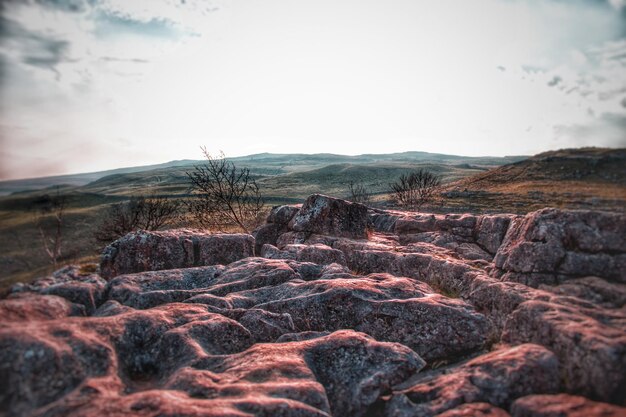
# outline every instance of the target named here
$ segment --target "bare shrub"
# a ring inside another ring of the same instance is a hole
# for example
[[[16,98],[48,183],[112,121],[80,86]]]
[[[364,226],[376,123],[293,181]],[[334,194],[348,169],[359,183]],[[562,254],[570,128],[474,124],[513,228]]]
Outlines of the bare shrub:
[[[178,217],[180,205],[179,201],[157,196],[151,197],[133,197],[128,201],[123,202],[111,205],[108,209],[96,232],[95,236],[98,241],[105,242],[109,242],[117,239],[131,232],[138,230],[158,230],[175,222]]]
[[[398,204],[411,209],[418,210],[426,203],[433,199],[440,187],[441,183],[441,177],[424,169],[420,169],[408,174],[401,175],[398,181],[390,184],[391,189]]]
[[[351,180],[348,185],[348,192],[349,190],[348,200],[356,203],[367,204],[370,202],[371,195],[362,182],[357,183]]]
[[[38,231],[42,246],[52,265],[57,266],[62,254],[64,223],[64,215],[67,204],[67,200],[66,196],[60,194],[58,187],[56,193],[53,197],[47,194],[37,199],[33,202],[34,214],[34,223]]]
[[[191,192],[193,196],[186,203],[188,209],[195,221],[201,226],[212,230],[221,231],[228,230],[235,227],[248,234],[259,222],[264,204],[264,200],[257,185],[248,168],[238,168],[221,153],[218,157],[214,157],[202,146],[202,151],[207,160],[204,165],[195,166],[193,171],[185,172],[191,183]]]

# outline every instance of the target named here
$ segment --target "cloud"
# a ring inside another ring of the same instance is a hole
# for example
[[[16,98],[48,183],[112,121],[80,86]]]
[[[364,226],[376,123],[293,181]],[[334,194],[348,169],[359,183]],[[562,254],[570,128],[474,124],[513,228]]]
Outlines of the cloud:
[[[616,113],[606,113],[589,123],[583,124],[560,125],[554,126],[555,140],[567,143],[571,146],[597,146],[620,147],[626,147],[626,114]]]
[[[559,76],[555,76],[549,81],[548,81],[547,85],[551,87],[553,87],[559,84],[562,80],[563,79]]]
[[[56,66],[61,62],[68,60],[67,53],[69,46],[69,41],[58,39],[52,36],[46,36],[26,29],[19,23],[13,20],[0,16],[0,25],[3,29],[0,33],[0,40],[5,48],[16,52],[20,55],[19,60],[25,64],[49,70],[59,76]]]
[[[154,37],[168,38],[170,39],[177,38],[181,36],[180,32],[176,29],[174,22],[165,18],[156,17],[149,20],[144,20],[136,19],[130,16],[104,12],[98,12],[96,19],[96,35],[101,37],[130,35]]]

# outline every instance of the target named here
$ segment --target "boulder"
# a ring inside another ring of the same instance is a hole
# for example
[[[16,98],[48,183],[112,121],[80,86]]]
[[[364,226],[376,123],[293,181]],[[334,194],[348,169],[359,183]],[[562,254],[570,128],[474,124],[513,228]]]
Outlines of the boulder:
[[[246,257],[254,256],[254,239],[251,235],[241,234],[211,234],[200,230],[184,229],[177,229],[164,231],[142,231],[130,233],[114,242],[105,248],[102,254],[100,267],[102,276],[108,279],[123,274],[145,271],[152,271],[220,264],[225,265]]]
[[[367,207],[361,204],[351,202],[322,195],[316,194],[307,198],[305,202],[289,224],[291,230],[298,232],[305,232],[325,235],[363,239],[367,239],[370,226]]]

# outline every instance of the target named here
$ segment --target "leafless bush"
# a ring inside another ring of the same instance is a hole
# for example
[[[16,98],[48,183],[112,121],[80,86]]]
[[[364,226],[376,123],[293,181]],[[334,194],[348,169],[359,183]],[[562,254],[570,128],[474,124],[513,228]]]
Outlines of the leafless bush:
[[[64,219],[65,210],[67,205],[67,200],[66,196],[60,194],[58,187],[56,193],[53,197],[47,194],[38,199],[33,202],[34,214],[34,222],[39,234],[40,239],[42,246],[52,265],[56,267],[62,254]]]
[[[359,183],[353,182],[355,181],[350,181],[348,185],[349,197],[348,195],[348,200],[356,203],[367,204],[371,201],[370,200],[371,195],[366,188],[363,183],[359,182]]]
[[[173,223],[178,218],[180,203],[178,200],[173,200],[162,197],[155,196],[151,197],[133,197],[128,201],[115,204],[109,207],[95,234],[97,240],[103,242],[110,242],[133,231],[140,230],[158,230]]]
[[[263,209],[264,201],[256,182],[252,177],[248,168],[239,169],[221,153],[218,157],[213,157],[203,146],[202,150],[207,162],[203,165],[195,166],[193,171],[185,172],[191,183],[191,189],[193,197],[186,202],[189,211],[199,225],[206,228],[219,231],[227,230],[233,227],[238,228],[248,234],[258,223]]]
[[[433,199],[439,189],[441,182],[441,177],[428,171],[423,169],[418,170],[401,176],[397,182],[390,184],[392,190],[398,204],[411,209],[418,210],[426,203]]]

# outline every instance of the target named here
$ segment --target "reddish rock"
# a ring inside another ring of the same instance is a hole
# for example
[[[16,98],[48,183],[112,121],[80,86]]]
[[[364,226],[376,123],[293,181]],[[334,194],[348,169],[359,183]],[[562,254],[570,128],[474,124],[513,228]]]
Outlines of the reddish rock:
[[[475,228],[475,242],[492,255],[495,255],[503,241],[511,221],[516,216],[510,215],[485,215],[479,217]]]
[[[491,330],[488,321],[461,300],[450,299],[433,293],[432,289],[409,279],[380,274],[362,278],[319,280],[299,283],[294,282],[267,289],[232,294],[227,297],[234,304],[249,305],[275,312],[289,313],[293,319],[295,327],[301,331],[331,331],[348,328],[367,333],[379,340],[403,343],[411,348],[427,360],[446,357],[454,357],[482,348]]]
[[[509,413],[500,408],[487,403],[468,403],[470,404],[465,404],[437,415],[437,417],[510,417]]]
[[[260,256],[271,259],[290,259],[302,262],[311,262],[317,264],[325,265],[335,263],[342,265],[346,265],[346,260],[343,252],[323,244],[304,245],[302,244],[292,244],[284,246],[282,250],[270,245],[264,245]]]
[[[592,401],[583,397],[564,394],[556,395],[532,395],[521,398],[515,401],[511,408],[511,413],[513,417],[621,417],[626,416],[626,408],[620,407],[614,405]]]
[[[595,305],[611,309],[618,309],[626,306],[626,284],[610,282],[598,277],[586,277],[567,280],[557,286],[541,285],[539,288],[543,290],[552,292],[559,295],[574,297],[593,303]]]
[[[366,239],[368,236],[369,224],[367,207],[361,204],[346,201],[322,195],[317,194],[309,197],[307,199],[290,223],[290,228],[296,232],[303,232],[342,237],[357,238]]]
[[[47,296],[31,293],[19,293],[12,295],[8,298],[0,300],[0,326],[7,324],[24,321],[45,320],[50,320],[72,316],[81,316],[85,314],[85,310],[83,306],[77,305],[70,302],[63,298],[55,296]]]
[[[299,205],[295,206],[286,205],[284,206],[277,206],[273,207],[268,216],[266,222],[266,224],[258,228],[253,234],[255,238],[255,254],[260,255],[264,244],[277,245],[277,241],[280,235],[289,231],[288,224],[299,210],[300,206]]]
[[[626,399],[626,332],[624,328],[626,318],[623,313],[600,309],[580,302],[575,305],[566,305],[566,300],[554,302],[534,300],[525,302],[515,309],[505,324],[502,340],[511,343],[538,343],[551,349],[560,359],[562,376],[569,391],[583,394],[593,399],[621,403]]]
[[[539,345],[525,344],[519,346],[498,350],[478,357],[458,367],[447,370],[442,374],[424,377],[415,385],[392,396],[385,408],[385,415],[398,417],[411,416],[432,416],[457,407],[465,403],[485,402],[498,407],[506,408],[517,398],[536,393],[554,393],[558,391],[559,381],[558,361],[553,353]]]
[[[241,234],[211,234],[200,230],[182,229],[163,231],[142,231],[131,233],[117,240],[104,249],[101,259],[101,275],[108,279],[118,275],[146,271],[152,271],[208,265],[228,264],[240,259],[254,255],[254,239],[251,235]]]
[[[626,283],[626,269],[617,267],[625,264],[623,259],[626,248],[626,216],[615,213],[587,211],[544,209],[513,220],[504,240],[498,251],[494,260],[495,266],[503,271],[528,274],[533,273],[542,273],[579,276],[596,275]]]

